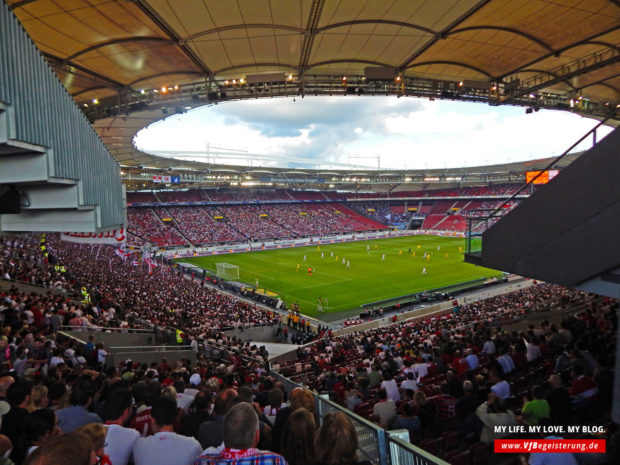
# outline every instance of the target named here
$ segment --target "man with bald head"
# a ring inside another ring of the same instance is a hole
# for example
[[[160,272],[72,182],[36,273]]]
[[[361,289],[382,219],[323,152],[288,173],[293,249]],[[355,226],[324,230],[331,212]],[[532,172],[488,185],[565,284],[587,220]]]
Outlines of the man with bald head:
[[[199,428],[198,439],[203,448],[216,447],[220,446],[224,439],[224,417],[232,405],[232,400],[237,396],[237,392],[233,389],[226,389],[218,393],[214,403],[213,419],[202,423]]]

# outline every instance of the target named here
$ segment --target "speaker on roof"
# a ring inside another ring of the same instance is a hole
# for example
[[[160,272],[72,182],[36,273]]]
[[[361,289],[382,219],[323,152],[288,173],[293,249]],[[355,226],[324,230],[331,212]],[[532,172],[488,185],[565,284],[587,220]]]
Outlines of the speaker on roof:
[[[0,214],[16,214],[21,212],[20,195],[15,185],[9,185],[7,186],[0,186]]]

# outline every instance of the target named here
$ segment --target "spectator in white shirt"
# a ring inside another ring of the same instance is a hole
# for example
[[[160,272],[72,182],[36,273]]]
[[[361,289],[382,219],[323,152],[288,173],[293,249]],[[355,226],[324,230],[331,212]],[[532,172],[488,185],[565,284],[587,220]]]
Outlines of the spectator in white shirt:
[[[200,443],[195,439],[174,433],[174,424],[177,414],[177,408],[176,401],[168,397],[161,397],[154,402],[151,412],[154,421],[153,428],[155,435],[138,439],[135,444],[133,452],[134,465],[192,465],[202,451]]]
[[[392,400],[396,402],[400,401],[400,395],[396,381],[393,378],[389,371],[384,374],[384,379],[381,384],[381,388],[386,389],[388,399]]]
[[[412,373],[411,371],[407,373],[406,378],[401,384],[401,390],[404,391],[408,389],[410,389],[414,391],[418,391],[419,387],[416,381],[415,382],[413,371]]]
[[[537,339],[535,338],[532,339],[532,343],[528,343],[527,339],[523,338],[523,340],[525,344],[527,352],[526,356],[528,362],[531,362],[541,357],[541,352],[538,346],[537,344],[536,346]]]
[[[110,460],[113,465],[126,465],[130,461],[135,443],[140,436],[140,434],[137,430],[123,427],[131,415],[131,407],[133,401],[131,391],[122,387],[111,392],[105,402],[104,407],[104,412],[105,424],[107,431],[104,449],[104,453],[110,457]]]
[[[485,342],[483,346],[482,353],[484,353],[488,355],[494,355],[496,352],[496,347],[494,341],[490,339]]]

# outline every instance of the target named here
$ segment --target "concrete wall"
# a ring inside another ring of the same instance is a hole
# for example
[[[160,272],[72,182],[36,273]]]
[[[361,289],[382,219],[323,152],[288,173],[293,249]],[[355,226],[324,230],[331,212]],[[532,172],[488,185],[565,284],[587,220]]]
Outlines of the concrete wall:
[[[95,344],[103,342],[107,350],[111,348],[118,347],[147,346],[155,345],[154,334],[141,332],[137,333],[113,333],[94,331],[62,331],[63,333],[84,343],[88,342],[88,336],[92,334],[94,337]]]
[[[223,333],[230,337],[236,337],[244,342],[249,341],[263,342],[272,343],[281,342],[281,338],[275,338],[275,330],[274,326],[259,326],[261,327],[246,328],[242,329],[236,328],[229,330],[223,331]]]

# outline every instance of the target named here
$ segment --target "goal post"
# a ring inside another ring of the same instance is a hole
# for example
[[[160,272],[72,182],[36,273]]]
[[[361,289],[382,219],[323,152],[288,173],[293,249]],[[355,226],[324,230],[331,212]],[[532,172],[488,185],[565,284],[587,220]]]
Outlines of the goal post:
[[[216,271],[217,276],[223,279],[228,280],[239,280],[239,268],[238,266],[226,263],[216,263],[217,268]]]

